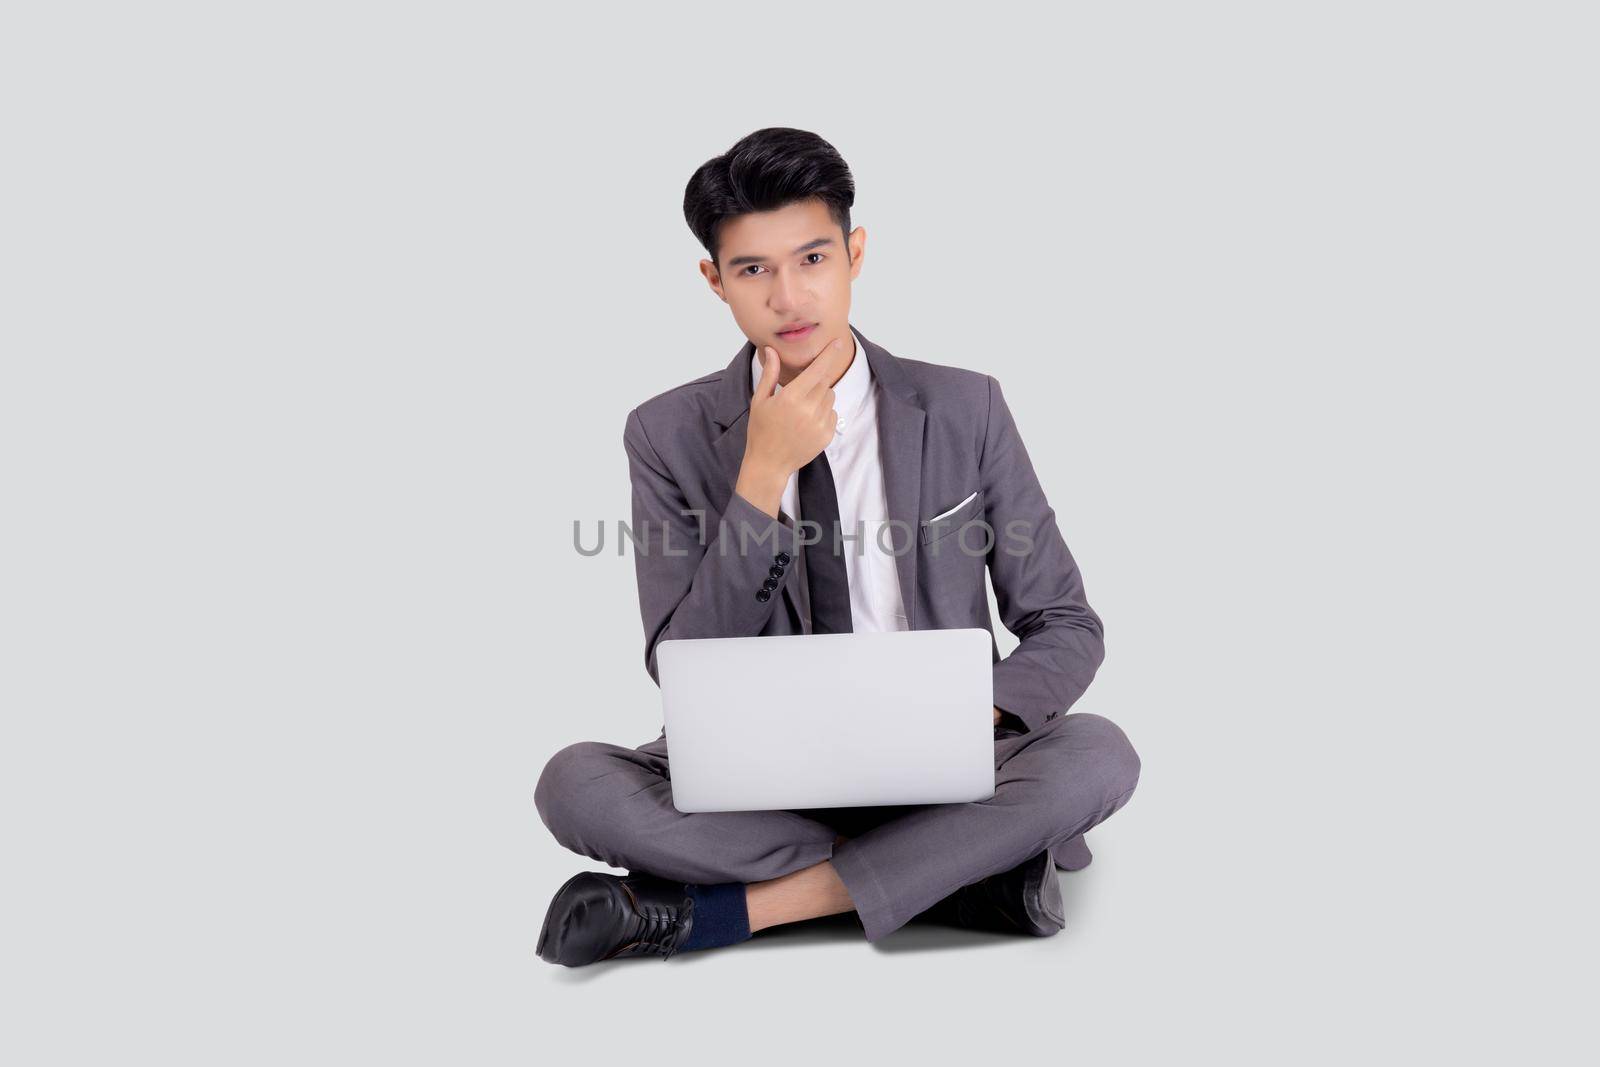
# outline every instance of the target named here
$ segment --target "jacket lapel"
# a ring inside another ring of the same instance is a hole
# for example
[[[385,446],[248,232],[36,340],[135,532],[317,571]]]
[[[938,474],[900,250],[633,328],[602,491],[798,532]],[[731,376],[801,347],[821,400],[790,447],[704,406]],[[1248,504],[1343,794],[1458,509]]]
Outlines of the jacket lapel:
[[[755,346],[747,340],[722,375],[716,394],[713,418],[724,429],[713,445],[724,484],[721,491],[722,510],[726,512],[726,504],[731,497],[742,461],[747,435],[747,418],[753,386],[751,375],[751,362]]]
[[[894,557],[909,629],[917,629],[917,561],[920,543],[921,477],[925,412],[919,395],[897,359],[855,329],[865,347],[869,365],[879,389],[878,420],[880,450],[889,518],[894,521],[885,537]]]

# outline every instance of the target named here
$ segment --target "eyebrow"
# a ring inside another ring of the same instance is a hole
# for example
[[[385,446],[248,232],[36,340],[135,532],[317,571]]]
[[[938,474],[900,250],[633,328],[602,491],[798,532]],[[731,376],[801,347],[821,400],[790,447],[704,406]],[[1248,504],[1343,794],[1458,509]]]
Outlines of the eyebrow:
[[[830,237],[819,237],[795,249],[791,254],[798,255],[820,247],[834,244],[834,239]],[[732,258],[725,265],[730,268],[750,264],[759,264],[767,262],[767,258],[763,256],[744,255]]]

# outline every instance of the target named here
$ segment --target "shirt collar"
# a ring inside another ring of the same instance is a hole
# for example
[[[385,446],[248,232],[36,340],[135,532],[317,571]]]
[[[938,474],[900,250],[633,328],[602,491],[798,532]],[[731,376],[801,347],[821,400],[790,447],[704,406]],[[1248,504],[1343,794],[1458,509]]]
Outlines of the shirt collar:
[[[855,351],[850,364],[845,373],[833,387],[835,392],[835,409],[839,414],[840,422],[847,428],[854,419],[871,388],[873,377],[866,355],[863,341],[852,325],[850,330],[855,343]],[[752,357],[752,397],[754,394],[754,384],[762,376],[758,350]],[[780,384],[776,388],[780,391],[784,387]]]

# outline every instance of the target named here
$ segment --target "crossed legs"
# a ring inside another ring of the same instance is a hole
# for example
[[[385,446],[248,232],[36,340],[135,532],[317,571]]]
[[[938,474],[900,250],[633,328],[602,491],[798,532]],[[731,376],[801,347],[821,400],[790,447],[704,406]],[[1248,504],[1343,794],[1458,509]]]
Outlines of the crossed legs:
[[[544,823],[563,847],[613,866],[697,884],[744,882],[752,929],[855,910],[869,941],[878,940],[952,892],[1084,833],[1124,805],[1138,783],[1139,758],[1120,727],[1101,716],[1080,712],[1059,717],[1028,733],[995,739],[996,793],[986,800],[964,803],[873,808],[681,813],[672,804],[666,737],[632,749],[599,742],[580,742],[559,750],[548,762],[536,787],[535,804]]]

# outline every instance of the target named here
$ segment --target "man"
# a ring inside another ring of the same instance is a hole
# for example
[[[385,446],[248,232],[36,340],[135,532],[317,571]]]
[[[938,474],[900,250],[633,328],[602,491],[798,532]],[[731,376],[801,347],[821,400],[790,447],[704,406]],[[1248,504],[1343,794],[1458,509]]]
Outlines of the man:
[[[872,942],[915,918],[1048,936],[1064,926],[1056,867],[1075,871],[1091,860],[1082,834],[1126,804],[1138,780],[1140,760],[1122,730],[1104,717],[1066,711],[1086,690],[1104,656],[1101,628],[996,380],[979,372],[897,358],[849,324],[850,287],[863,265],[866,231],[849,225],[854,183],[838,152],[811,132],[774,127],[754,132],[695,171],[685,195],[686,220],[710,255],[699,267],[748,340],[726,368],[654,397],[628,413],[625,427],[646,669],[657,682],[656,647],[664,639],[991,626],[984,580],[987,565],[1003,622],[1021,643],[993,669],[996,794],[980,802],[897,807],[682,813],[673,807],[666,733],[636,748],[586,741],[563,748],[547,763],[535,793],[539,815],[561,845],[629,872],[627,877],[586,871],[563,884],[549,906],[536,950],[543,959],[574,966],[616,957],[672,954],[738,942],[769,926],[853,911]]]

